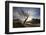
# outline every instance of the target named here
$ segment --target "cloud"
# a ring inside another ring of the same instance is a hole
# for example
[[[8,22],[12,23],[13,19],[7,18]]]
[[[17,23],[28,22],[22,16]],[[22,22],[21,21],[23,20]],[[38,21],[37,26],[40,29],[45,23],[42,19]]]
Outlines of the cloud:
[[[19,19],[23,20],[24,19],[28,16],[29,16],[33,18],[40,18],[40,8],[35,8],[23,7],[13,7],[13,19]]]

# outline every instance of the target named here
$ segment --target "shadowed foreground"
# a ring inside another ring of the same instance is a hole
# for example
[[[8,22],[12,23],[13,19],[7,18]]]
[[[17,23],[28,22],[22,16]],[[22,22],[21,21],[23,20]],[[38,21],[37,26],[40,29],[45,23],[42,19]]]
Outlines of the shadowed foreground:
[[[27,21],[24,23],[22,23],[22,21],[18,19],[14,19],[16,20],[13,20],[13,28],[25,27],[40,27],[40,19],[33,19],[29,21]]]

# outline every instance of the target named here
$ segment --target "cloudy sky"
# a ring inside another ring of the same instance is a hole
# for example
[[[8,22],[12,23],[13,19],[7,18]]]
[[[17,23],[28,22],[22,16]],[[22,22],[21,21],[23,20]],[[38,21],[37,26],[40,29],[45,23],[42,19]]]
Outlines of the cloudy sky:
[[[28,15],[30,19],[31,18],[37,19],[35,18],[40,19],[40,8],[36,8],[26,7],[13,7],[13,19],[19,19],[24,20]]]

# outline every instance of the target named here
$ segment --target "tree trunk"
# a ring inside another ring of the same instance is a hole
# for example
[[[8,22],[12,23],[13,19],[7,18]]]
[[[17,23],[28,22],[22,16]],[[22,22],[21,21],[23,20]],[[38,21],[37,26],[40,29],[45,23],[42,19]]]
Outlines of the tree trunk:
[[[27,17],[24,22],[23,24],[25,24],[26,20],[27,22],[28,17]]]

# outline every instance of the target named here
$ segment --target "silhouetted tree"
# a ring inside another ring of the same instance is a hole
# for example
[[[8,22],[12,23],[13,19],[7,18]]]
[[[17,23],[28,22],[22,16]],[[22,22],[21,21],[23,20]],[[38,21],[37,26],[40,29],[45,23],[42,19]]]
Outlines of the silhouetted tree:
[[[27,17],[24,21],[23,23],[24,25],[27,20],[29,16],[28,13],[26,13],[21,9],[22,14]],[[28,12],[28,11],[27,10],[27,12]]]

